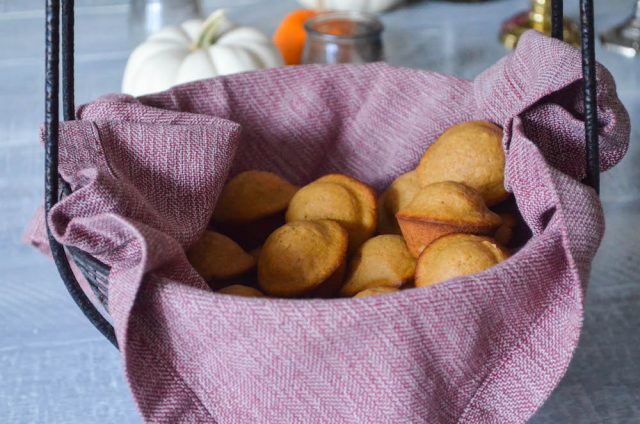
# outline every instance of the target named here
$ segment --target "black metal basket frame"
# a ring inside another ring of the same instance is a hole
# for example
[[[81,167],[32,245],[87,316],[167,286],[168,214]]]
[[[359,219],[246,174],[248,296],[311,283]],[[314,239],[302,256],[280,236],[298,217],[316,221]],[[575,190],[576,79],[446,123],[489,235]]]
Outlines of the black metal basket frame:
[[[62,197],[70,192],[69,185],[59,176],[58,167],[60,69],[62,73],[62,100],[64,121],[75,120],[74,89],[74,0],[46,0],[46,50],[45,91],[45,209],[47,218],[52,208]],[[50,250],[61,277],[71,297],[93,325],[117,348],[118,346],[113,327],[86,295],[73,272],[69,260],[69,256],[88,281],[99,300],[105,305],[109,267],[81,250],[74,248],[65,248],[53,238],[47,224]],[[597,126],[596,71],[594,34],[593,0],[580,0],[580,13],[585,125],[586,155],[586,183],[599,192],[599,150]],[[552,0],[552,37],[563,40],[563,0]]]

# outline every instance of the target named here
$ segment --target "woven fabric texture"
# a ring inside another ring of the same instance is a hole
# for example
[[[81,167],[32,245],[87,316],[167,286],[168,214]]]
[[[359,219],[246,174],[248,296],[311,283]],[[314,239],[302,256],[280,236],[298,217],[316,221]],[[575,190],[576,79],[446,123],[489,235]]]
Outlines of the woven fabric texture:
[[[524,36],[516,50],[471,82],[429,72],[392,67],[386,64],[289,67],[204,80],[138,99],[112,94],[78,109],[78,120],[61,124],[61,173],[75,191],[54,207],[48,221],[57,240],[66,245],[79,247],[111,266],[108,309],[115,326],[130,387],[144,419],[149,422],[290,423],[513,423],[526,421],[546,399],[565,372],[581,331],[583,299],[592,261],[605,229],[601,207],[595,192],[578,181],[586,174],[580,52],[565,44],[531,32]],[[247,169],[271,170],[300,185],[328,172],[340,172],[354,176],[381,190],[396,176],[415,167],[423,152],[447,126],[473,119],[488,119],[505,128],[506,182],[532,235],[526,245],[507,261],[480,274],[459,278],[433,287],[362,299],[301,300],[253,299],[214,294],[190,266],[184,252],[205,229],[221,188],[229,176]],[[598,99],[601,169],[606,170],[623,158],[629,139],[629,119],[616,94],[613,79],[606,69],[598,67]],[[28,233],[34,243],[42,246],[42,215]]]

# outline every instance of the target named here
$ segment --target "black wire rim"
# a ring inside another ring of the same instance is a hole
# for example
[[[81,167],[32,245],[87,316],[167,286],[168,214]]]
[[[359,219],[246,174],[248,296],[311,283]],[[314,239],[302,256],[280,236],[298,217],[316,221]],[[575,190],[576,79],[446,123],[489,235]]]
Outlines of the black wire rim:
[[[60,178],[58,171],[59,87],[60,31],[60,0],[47,0],[46,7],[46,58],[45,83],[45,213],[48,218],[52,207],[59,201],[58,183]],[[86,295],[77,280],[72,270],[64,247],[57,242],[52,235],[50,229],[47,224],[48,237],[51,253],[63,281],[70,295],[87,318],[114,346],[118,347],[113,326],[105,318]],[[63,38],[62,43],[64,62],[63,66],[64,72],[64,110],[65,120],[74,119],[73,92],[73,13],[74,5],[73,0],[63,0]]]
[[[46,35],[45,108],[45,209],[47,218],[52,207],[66,194],[70,192],[68,185],[61,179],[58,173],[59,83],[60,71],[60,17],[62,17],[62,46],[63,116],[66,121],[75,119],[74,106],[74,0],[62,0],[62,9],[60,9],[60,0],[46,0]],[[599,193],[599,146],[597,120],[596,75],[594,32],[593,0],[580,0],[580,14],[584,95],[586,157],[586,183]],[[91,323],[117,348],[118,345],[113,327],[93,304],[85,294],[72,271],[65,249],[52,237],[50,229],[47,227],[51,252],[61,277],[70,295]],[[77,266],[91,285],[99,300],[105,305],[109,268],[93,257],[75,248],[69,248],[69,253]],[[563,0],[550,0],[552,4],[552,37],[563,40]]]

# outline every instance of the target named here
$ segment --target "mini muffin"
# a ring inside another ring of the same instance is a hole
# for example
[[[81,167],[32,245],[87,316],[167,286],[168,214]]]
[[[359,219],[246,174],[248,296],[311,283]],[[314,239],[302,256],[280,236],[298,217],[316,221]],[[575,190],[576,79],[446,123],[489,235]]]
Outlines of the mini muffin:
[[[479,193],[473,189],[461,183],[447,181],[432,184],[422,188],[410,203],[398,212],[396,216],[410,251],[415,257],[419,256],[423,249],[436,239],[450,233],[464,233],[488,235],[493,234],[501,223],[501,218],[496,214],[488,209]]]
[[[513,233],[518,221],[513,214],[508,212],[507,212],[497,214],[502,218],[502,223],[495,232],[494,237],[500,244],[505,245],[509,244],[513,238]]]
[[[245,275],[252,271],[256,264],[255,259],[241,248],[239,245],[225,235],[211,231],[207,231],[190,249],[187,254],[189,261],[197,272],[206,280],[214,283],[237,278]]]
[[[502,132],[501,128],[489,122],[483,121],[473,121],[459,124],[452,127],[445,131],[425,153],[416,169],[420,185],[424,187],[430,184],[443,181],[454,181],[463,183],[477,190],[482,196],[488,206],[494,205],[505,199],[509,194],[504,187],[504,178],[505,158],[502,146]]]
[[[218,293],[230,295],[233,295],[245,297],[263,297],[264,295],[262,292],[255,288],[240,284],[235,284],[228,286],[218,290]]]
[[[384,286],[398,288],[413,279],[415,272],[416,261],[409,251],[402,237],[398,235],[380,235],[365,242],[358,250],[349,264],[349,270],[346,282],[340,291],[341,296],[352,296],[366,289]]]
[[[262,244],[269,234],[284,223],[284,214],[292,197],[298,188],[277,175],[263,171],[248,171],[239,174],[229,181],[220,194],[213,217],[213,223],[219,231],[230,236],[246,249],[251,249]]]
[[[396,218],[396,213],[412,201],[415,196],[420,189],[416,171],[412,171],[397,177],[378,199],[378,234],[402,234]]]
[[[268,295],[280,297],[329,297],[338,290],[343,282],[348,244],[348,234],[338,223],[328,220],[318,220],[316,221],[295,221],[281,227],[269,236],[262,248],[258,263],[258,280],[260,288]]]
[[[364,290],[358,293],[353,297],[358,298],[363,298],[372,296],[376,296],[390,293],[394,293],[399,291],[399,289],[394,287],[375,287],[368,289]]]
[[[349,236],[349,250],[353,252],[372,235],[375,230],[377,218],[377,209],[375,193],[369,186],[353,178],[339,174],[332,174],[322,177],[302,188],[296,193],[291,201],[285,217],[288,223],[300,220],[307,220],[330,219],[340,223],[346,230]]]
[[[477,273],[489,268],[507,259],[509,255],[507,251],[492,238],[466,234],[452,234],[440,238],[427,247],[418,259],[415,281],[416,288],[434,285],[453,278]]]

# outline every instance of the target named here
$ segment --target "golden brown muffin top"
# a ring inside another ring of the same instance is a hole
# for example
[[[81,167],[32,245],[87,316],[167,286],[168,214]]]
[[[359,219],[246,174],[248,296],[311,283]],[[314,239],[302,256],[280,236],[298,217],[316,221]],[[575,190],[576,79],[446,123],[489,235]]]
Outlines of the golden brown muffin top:
[[[279,176],[270,172],[253,170],[240,173],[228,182],[221,192],[214,213],[214,221],[221,223],[241,223],[252,222],[271,215],[284,211],[298,188]]]
[[[269,236],[262,248],[258,263],[258,279],[260,287],[265,293],[275,296],[288,297],[302,296],[312,291],[330,278],[345,263],[348,244],[348,234],[338,223],[328,220],[317,220],[315,221],[295,221],[282,226]]]
[[[263,297],[264,295],[262,292],[255,288],[240,284],[233,284],[216,291],[219,293],[229,295],[233,295],[245,297]]]
[[[417,173],[415,170],[404,174],[395,179],[391,184],[378,199],[378,232],[382,234],[400,234],[401,232],[395,216],[397,212],[411,202],[420,189],[417,177]]]
[[[501,223],[501,218],[487,207],[479,193],[475,190],[461,183],[449,181],[445,181],[428,185],[420,190],[410,203],[398,212],[397,216],[406,219],[414,219],[484,227],[498,227]]]
[[[384,286],[397,288],[412,280],[415,272],[416,260],[409,251],[403,238],[398,235],[380,235],[366,241],[358,250],[350,262],[347,280],[340,292],[341,296],[352,296],[366,289]]]
[[[440,238],[426,247],[418,259],[415,280],[416,287],[430,286],[456,277],[468,275],[483,271],[507,259],[510,254],[492,238],[466,234],[452,234]]]
[[[255,266],[256,262],[254,258],[246,252],[237,244],[232,240],[226,236],[216,232],[210,231],[206,231],[201,238],[189,250],[187,255],[190,262],[197,272],[206,280],[219,280],[231,278],[247,273]]]
[[[348,231],[350,250],[353,251],[374,234],[377,217],[377,209],[375,193],[369,186],[353,178],[338,174],[331,174],[320,178],[299,190],[292,199],[286,214],[286,221],[330,219],[339,223]]]
[[[463,183],[479,191],[488,206],[496,205],[509,195],[504,188],[504,178],[505,158],[502,146],[502,129],[494,124],[486,121],[471,121],[452,126],[441,135],[427,150],[417,167],[418,179],[422,186],[442,181],[455,181]]]
[[[503,245],[508,245],[511,241],[513,237],[514,230],[518,222],[516,218],[512,213],[508,212],[504,212],[497,214],[502,218],[502,223],[499,228],[495,231],[494,237],[497,241]]]

